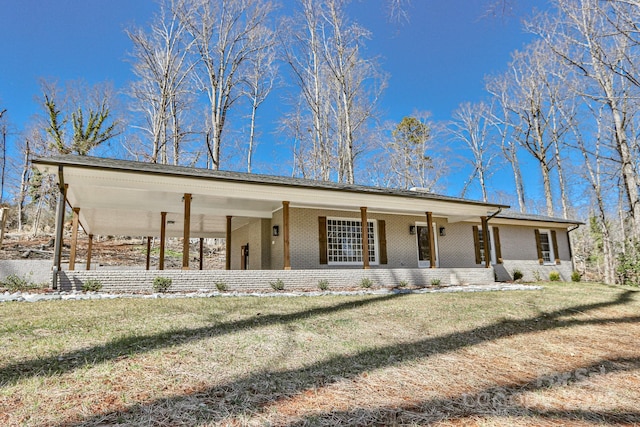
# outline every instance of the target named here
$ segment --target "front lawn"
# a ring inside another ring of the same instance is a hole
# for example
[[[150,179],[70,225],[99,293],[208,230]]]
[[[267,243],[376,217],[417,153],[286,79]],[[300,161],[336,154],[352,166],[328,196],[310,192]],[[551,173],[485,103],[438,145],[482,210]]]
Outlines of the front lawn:
[[[392,425],[458,424],[503,425],[585,425],[640,422],[640,292],[633,288],[561,283],[546,285],[543,291],[528,291],[343,297],[256,298],[130,299],[0,304],[0,425],[54,426],[85,425]]]

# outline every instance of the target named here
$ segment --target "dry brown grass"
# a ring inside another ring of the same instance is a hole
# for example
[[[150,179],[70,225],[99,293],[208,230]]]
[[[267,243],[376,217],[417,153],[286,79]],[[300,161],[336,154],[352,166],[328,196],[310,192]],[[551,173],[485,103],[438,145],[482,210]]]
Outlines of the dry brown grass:
[[[640,425],[640,292],[627,288],[582,284],[553,284],[540,291],[353,297],[287,298],[235,298],[87,301],[36,303],[7,303],[0,305],[0,425],[54,426],[115,425],[205,426],[212,425],[567,425]]]

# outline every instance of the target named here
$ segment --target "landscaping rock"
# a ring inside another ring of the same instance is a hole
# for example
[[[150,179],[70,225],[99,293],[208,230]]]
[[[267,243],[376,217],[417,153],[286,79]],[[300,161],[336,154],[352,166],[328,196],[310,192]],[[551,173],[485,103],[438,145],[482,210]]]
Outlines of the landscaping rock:
[[[62,300],[66,301],[111,299],[122,298],[159,299],[194,298],[227,297],[301,297],[305,296],[309,297],[330,295],[345,296],[379,295],[398,294],[409,294],[467,292],[508,291],[517,290],[521,291],[542,290],[541,286],[507,283],[495,283],[484,285],[454,285],[450,286],[416,289],[405,289],[387,288],[335,291],[285,292],[218,292],[214,291],[208,292],[203,291],[186,293],[120,294],[114,294],[95,292],[79,292],[81,291],[42,293],[33,294],[18,292],[13,293],[5,292],[0,295],[0,302],[19,302],[23,301],[32,302]]]

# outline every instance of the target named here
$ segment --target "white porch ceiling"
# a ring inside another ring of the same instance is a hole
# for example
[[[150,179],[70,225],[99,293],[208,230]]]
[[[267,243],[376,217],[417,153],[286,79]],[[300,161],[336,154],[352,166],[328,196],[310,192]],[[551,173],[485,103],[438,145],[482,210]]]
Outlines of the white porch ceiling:
[[[301,207],[353,211],[358,211],[361,206],[367,207],[369,212],[402,214],[423,216],[429,210],[435,217],[446,217],[458,222],[462,218],[478,218],[494,212],[501,206],[473,202],[469,203],[425,197],[370,191],[326,188],[253,181],[154,172],[91,167],[84,165],[63,164],[62,180],[68,185],[67,199],[71,207],[80,207],[80,223],[88,234],[109,235],[160,236],[161,212],[167,212],[167,237],[181,237],[183,232],[184,193],[192,194],[191,213],[191,237],[225,237],[226,216],[232,216],[232,228],[236,229],[247,223],[252,218],[271,218],[273,213],[282,207],[282,201],[289,201],[292,208]],[[60,179],[56,163],[36,160],[33,164],[45,173],[53,173]]]

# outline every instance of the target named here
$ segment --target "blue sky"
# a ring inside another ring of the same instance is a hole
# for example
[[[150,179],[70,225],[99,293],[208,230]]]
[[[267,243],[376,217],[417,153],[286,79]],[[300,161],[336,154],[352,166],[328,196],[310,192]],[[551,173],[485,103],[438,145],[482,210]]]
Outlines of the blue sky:
[[[354,0],[350,7],[352,18],[370,30],[373,38],[366,44],[369,56],[379,56],[382,68],[391,76],[381,104],[384,119],[397,121],[415,111],[430,111],[435,120],[447,120],[454,109],[462,102],[480,100],[485,97],[483,76],[504,71],[512,51],[525,45],[532,38],[522,30],[521,19],[529,15],[534,8],[546,8],[547,0],[512,0],[516,7],[512,16],[483,18],[487,5],[495,0],[413,0],[409,9],[410,21],[401,25],[388,23],[383,0]],[[126,57],[132,46],[123,30],[133,24],[144,25],[158,7],[153,0],[0,0],[0,107],[8,110],[7,115],[16,132],[21,131],[32,115],[41,111],[37,100],[40,78],[59,81],[82,79],[91,84],[110,80],[117,89],[122,89],[133,77]],[[257,160],[265,169],[279,148],[262,145]],[[451,194],[455,194],[465,176],[450,178]],[[269,134],[274,125],[264,118],[261,127],[263,134]],[[278,108],[279,99],[277,93],[270,101],[271,108]],[[10,143],[14,142],[18,135],[12,135]]]

